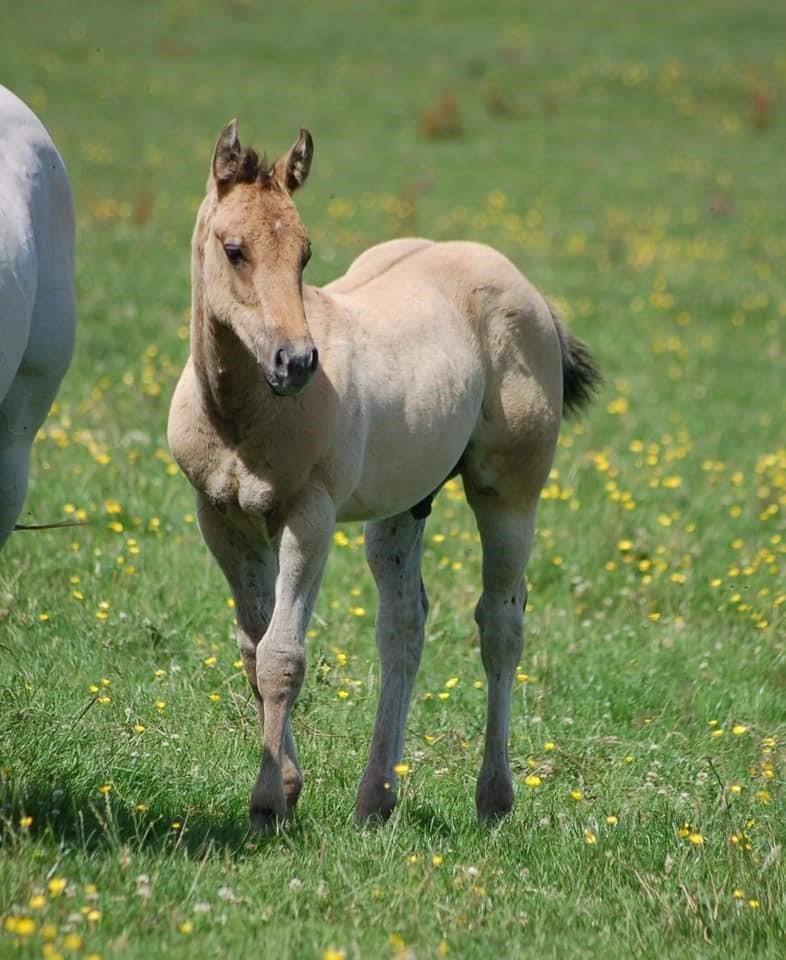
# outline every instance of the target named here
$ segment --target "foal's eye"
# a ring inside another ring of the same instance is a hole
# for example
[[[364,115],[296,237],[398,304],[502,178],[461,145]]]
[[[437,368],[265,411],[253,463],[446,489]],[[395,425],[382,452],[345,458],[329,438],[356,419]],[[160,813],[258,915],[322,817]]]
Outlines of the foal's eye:
[[[229,261],[235,266],[245,259],[244,258],[242,250],[240,246],[235,244],[226,243],[224,246],[225,253]]]

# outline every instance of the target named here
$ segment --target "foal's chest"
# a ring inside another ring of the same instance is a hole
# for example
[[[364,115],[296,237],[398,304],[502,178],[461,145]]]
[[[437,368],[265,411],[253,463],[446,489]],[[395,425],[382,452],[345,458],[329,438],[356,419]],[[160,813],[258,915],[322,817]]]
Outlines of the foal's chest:
[[[205,495],[210,502],[223,513],[241,512],[266,522],[275,512],[277,501],[275,478],[272,471],[264,470],[265,459],[258,456],[252,457],[241,447],[235,449],[223,438],[210,421],[193,403],[188,393],[178,388],[173,401],[168,433],[169,445],[174,457],[194,488]]]
[[[205,494],[212,504],[223,512],[239,511],[265,521],[274,511],[277,499],[274,480],[251,471],[240,454],[219,444],[211,444],[210,454],[201,461],[193,472],[186,471],[193,485]]]

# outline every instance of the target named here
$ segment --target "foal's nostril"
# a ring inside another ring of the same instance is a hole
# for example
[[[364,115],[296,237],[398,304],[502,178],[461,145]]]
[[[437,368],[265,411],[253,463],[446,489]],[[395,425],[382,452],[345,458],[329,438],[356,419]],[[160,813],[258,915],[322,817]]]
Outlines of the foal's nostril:
[[[278,349],[274,356],[274,367],[278,372],[285,373],[287,372],[289,364],[289,358],[287,352],[283,349]]]
[[[319,359],[317,350],[313,347],[300,351],[296,350],[294,344],[289,343],[275,351],[272,357],[272,385],[275,392],[281,395],[288,395],[298,392],[309,380],[318,367]]]

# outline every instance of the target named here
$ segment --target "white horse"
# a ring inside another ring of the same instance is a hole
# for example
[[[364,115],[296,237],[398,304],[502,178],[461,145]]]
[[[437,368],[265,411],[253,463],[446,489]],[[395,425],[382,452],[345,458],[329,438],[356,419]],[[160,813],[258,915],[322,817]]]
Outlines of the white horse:
[[[74,288],[74,213],[70,186],[64,163],[44,126],[24,103],[0,85],[0,549],[4,545],[20,513],[26,494],[32,442],[50,407],[72,357],[75,329]]]
[[[599,375],[586,350],[568,331],[551,307],[508,259],[486,245],[406,239],[382,244],[363,253],[343,276],[320,290],[303,283],[302,274],[310,252],[307,234],[290,196],[309,174],[313,144],[306,130],[287,154],[269,168],[250,150],[242,150],[232,121],[218,141],[193,237],[191,355],[172,400],[168,438],[174,456],[196,489],[201,533],[229,581],[235,599],[239,643],[263,726],[263,761],[250,803],[253,825],[267,829],[290,816],[303,784],[289,717],[305,673],[304,639],[337,520],[366,520],[366,553],[379,593],[376,629],[381,662],[380,695],[369,757],[357,796],[358,822],[383,820],[395,807],[396,766],[402,755],[407,711],[423,642],[427,602],[420,571],[424,523],[434,494],[449,476],[460,473],[479,528],[483,551],[483,591],[475,612],[489,689],[485,749],[475,797],[479,819],[493,819],[510,811],[514,791],[507,757],[512,678],[521,655],[527,566],[540,492],[550,470],[563,411],[587,402]]]

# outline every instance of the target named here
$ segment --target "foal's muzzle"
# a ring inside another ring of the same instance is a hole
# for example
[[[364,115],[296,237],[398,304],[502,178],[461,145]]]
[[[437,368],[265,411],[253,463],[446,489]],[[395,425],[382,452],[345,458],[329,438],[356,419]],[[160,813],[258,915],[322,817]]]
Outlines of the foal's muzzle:
[[[272,365],[272,374],[269,379],[269,383],[273,392],[280,396],[294,395],[302,390],[318,368],[318,350],[312,346],[304,350],[296,350],[291,347],[281,347],[274,354]]]

